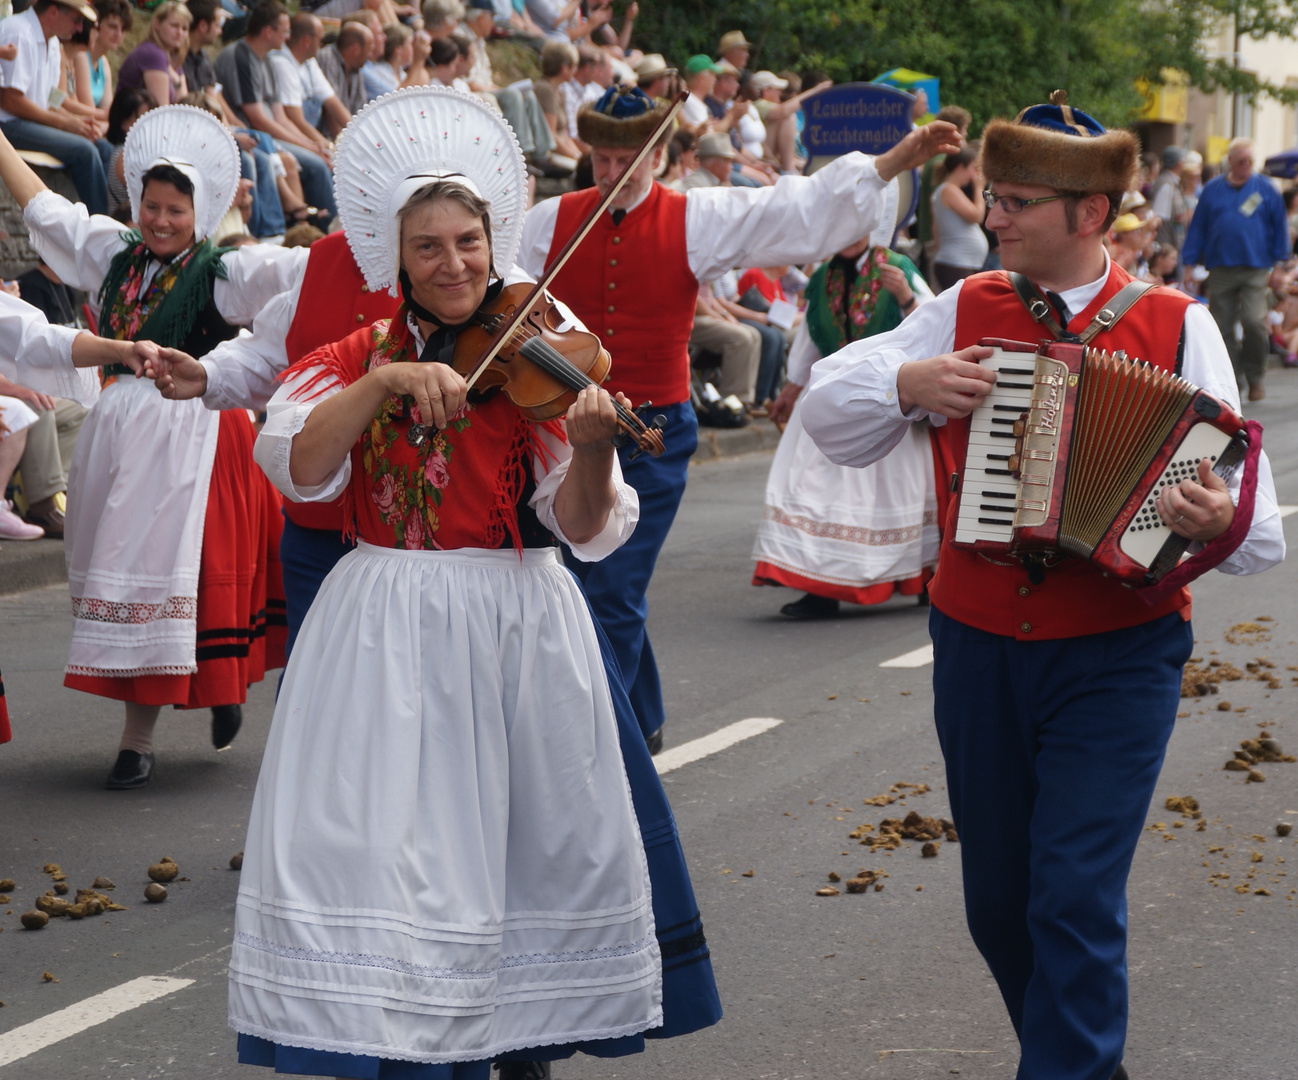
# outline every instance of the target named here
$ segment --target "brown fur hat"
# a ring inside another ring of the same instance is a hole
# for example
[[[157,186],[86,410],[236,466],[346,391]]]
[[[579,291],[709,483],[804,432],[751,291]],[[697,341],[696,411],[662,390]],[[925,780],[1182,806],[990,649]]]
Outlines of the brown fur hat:
[[[1054,91],[1049,105],[1037,105],[1024,110],[1012,121],[998,119],[988,122],[981,137],[980,169],[986,181],[1045,186],[1067,192],[1110,194],[1131,189],[1137,181],[1139,146],[1132,133],[1120,129],[1108,131],[1090,117],[1068,106],[1065,91]]]
[[[583,105],[577,116],[578,136],[584,142],[594,147],[637,149],[671,109],[669,103],[660,99],[651,99],[641,91],[635,89],[618,95],[610,90],[598,103]],[[664,133],[665,138],[671,138],[671,128]]]

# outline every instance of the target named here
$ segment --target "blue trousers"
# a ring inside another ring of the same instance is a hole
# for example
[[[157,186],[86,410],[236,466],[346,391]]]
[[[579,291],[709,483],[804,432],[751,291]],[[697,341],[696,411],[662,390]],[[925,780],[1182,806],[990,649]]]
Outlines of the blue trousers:
[[[252,235],[259,238],[281,235],[285,230],[286,222],[270,160],[270,154],[274,153],[273,142],[267,137],[261,136],[266,139],[251,151],[241,151],[241,176],[254,182],[252,212],[248,225]],[[258,138],[259,133],[244,128],[245,133]]]
[[[292,155],[299,165],[302,188],[307,203],[328,212],[331,218],[338,213],[333,190],[332,175],[329,167],[321,156],[295,144],[280,140],[274,140],[278,150]]]
[[[757,330],[761,337],[761,352],[758,375],[755,385],[754,403],[760,405],[775,398],[780,388],[780,380],[786,349],[786,339],[783,331],[777,327],[748,320],[742,318],[740,322]]]
[[[23,119],[13,119],[0,124],[0,129],[15,148],[49,153],[63,162],[80,198],[90,214],[106,214],[108,207],[105,155],[110,157],[115,148],[102,139],[95,142],[81,136]]]
[[[1126,882],[1179,706],[1181,671],[1194,643],[1191,626],[1175,614],[1129,629],[1058,640],[1021,641],[976,630],[932,608],[929,625],[935,648],[935,713],[962,862],[966,912],[971,935],[997,982],[1022,1046],[1018,1080],[1109,1080],[1122,1059],[1128,1011]]]
[[[646,454],[628,462],[632,449],[625,448],[619,452],[625,480],[637,491],[640,503],[640,519],[628,543],[598,563],[581,562],[565,549],[565,562],[581,582],[598,624],[607,636],[618,661],[629,698],[642,731],[647,738],[662,727],[665,717],[659,673],[645,627],[648,609],[646,592],[657,558],[673,522],[684,492],[690,458],[698,444],[697,420],[689,401],[656,409],[669,420],[663,433],[667,451],[657,460]]]

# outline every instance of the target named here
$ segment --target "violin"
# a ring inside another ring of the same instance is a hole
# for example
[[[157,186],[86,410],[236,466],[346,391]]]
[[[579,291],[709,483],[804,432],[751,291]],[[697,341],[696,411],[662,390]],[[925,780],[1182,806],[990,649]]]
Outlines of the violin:
[[[498,386],[532,419],[545,420],[562,415],[586,386],[606,380],[612,360],[595,335],[585,330],[561,330],[556,303],[546,290],[640,164],[644,161],[688,98],[688,91],[682,91],[607,193],[597,203],[538,282],[504,287],[499,297],[479,309],[471,325],[457,335],[453,364],[472,390],[479,382],[485,387]],[[614,400],[619,431],[613,442],[620,446],[633,439],[637,445],[633,458],[643,452],[659,457],[665,449],[661,433],[667,419],[659,414],[646,422],[638,413],[647,409],[649,402],[634,411]]]
[[[564,319],[552,297],[546,292],[533,300],[533,285],[523,282],[505,286],[495,299],[479,308],[469,325],[457,334],[452,367],[462,375],[470,375],[507,326],[509,336],[476,381],[477,389],[500,388],[530,420],[545,421],[562,416],[576,399],[577,394],[591,384],[601,385],[608,377],[612,359],[595,334],[576,328],[563,329]],[[619,431],[615,444],[637,443],[636,457],[644,451],[657,458],[665,449],[661,431],[667,420],[660,414],[647,421],[613,397]],[[521,321],[514,319],[524,304],[528,305]]]

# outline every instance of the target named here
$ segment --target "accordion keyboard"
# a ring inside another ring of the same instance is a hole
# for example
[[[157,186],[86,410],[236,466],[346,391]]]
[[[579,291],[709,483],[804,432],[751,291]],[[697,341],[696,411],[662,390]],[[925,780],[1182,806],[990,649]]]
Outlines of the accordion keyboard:
[[[964,470],[960,478],[961,498],[954,540],[963,543],[986,541],[1009,544],[1013,536],[1014,518],[1019,485],[1008,469],[1008,460],[1014,446],[1013,426],[1015,421],[1031,408],[1035,373],[1035,354],[1028,352],[1008,352],[998,348],[980,365],[998,373],[996,386],[970,416],[969,444]]]

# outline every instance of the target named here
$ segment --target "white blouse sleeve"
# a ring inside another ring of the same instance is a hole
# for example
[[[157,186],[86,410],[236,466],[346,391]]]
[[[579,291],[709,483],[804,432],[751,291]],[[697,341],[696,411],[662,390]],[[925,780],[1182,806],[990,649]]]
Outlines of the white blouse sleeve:
[[[810,335],[805,316],[796,329],[793,340],[789,348],[786,364],[786,376],[788,381],[804,389],[810,378],[812,366],[822,358]]]
[[[248,326],[271,298],[290,289],[302,279],[310,248],[286,249],[276,245],[256,244],[239,247],[224,259],[226,278],[216,280],[214,288],[214,298],[218,311],[232,326]]]
[[[887,185],[878,175],[871,157],[853,152],[835,160],[809,177],[783,175],[774,186],[761,188],[720,187],[691,189],[686,196],[686,245],[689,267],[699,281],[710,281],[734,266],[768,266],[803,263],[823,258],[862,239],[880,224],[884,210]]]
[[[31,243],[41,257],[66,285],[89,293],[92,310],[98,311],[98,293],[113,257],[127,246],[128,226],[106,215],[89,215],[84,204],[73,204],[61,195],[47,190],[39,193],[29,201],[22,214],[29,231]]]
[[[1239,413],[1241,409],[1238,387],[1226,347],[1216,323],[1205,305],[1194,303],[1187,308],[1184,323],[1184,351],[1182,359],[1182,374],[1185,379],[1216,397]],[[1222,572],[1238,575],[1258,573],[1283,561],[1286,550],[1283,528],[1269,460],[1264,450],[1259,459],[1254,511],[1250,530],[1240,547],[1216,568]],[[1228,484],[1232,499],[1238,502],[1243,470],[1237,469]]]
[[[267,417],[254,445],[254,458],[274,485],[290,500],[296,502],[328,502],[338,497],[350,481],[352,455],[346,454],[332,475],[319,485],[312,487],[299,487],[293,483],[290,473],[290,458],[293,439],[303,428],[311,412],[319,403],[343,389],[341,382],[334,381],[320,393],[318,384],[312,391],[316,395],[305,401],[292,400],[293,393],[308,382],[320,370],[312,368],[297,374],[278,389],[267,405]]]
[[[74,400],[86,407],[92,406],[98,398],[98,372],[91,368],[77,369],[72,364],[72,343],[78,335],[86,332],[76,328],[50,324],[40,310],[22,300],[0,292],[0,374],[20,385],[39,392]]]
[[[534,279],[538,278],[543,274],[547,257],[553,240],[560,200],[556,197],[538,203],[526,212],[517,265]]]
[[[286,338],[297,309],[302,281],[300,277],[290,289],[273,297],[256,316],[251,331],[244,329],[233,339],[220,343],[200,361],[207,374],[207,389],[202,399],[205,406],[213,411],[239,408],[262,409],[276,392],[278,376],[287,368]]]
[[[538,426],[537,431],[541,442],[553,457],[543,461],[541,454],[533,457],[533,464],[537,487],[528,504],[533,508],[542,524],[571,549],[577,558],[585,562],[600,561],[622,546],[633,532],[639,516],[638,494],[624,481],[617,456],[613,460],[613,480],[617,496],[604,529],[591,540],[583,544],[574,544],[562,533],[554,513],[554,499],[568,469],[572,451],[568,444],[557,439],[543,428]]]

